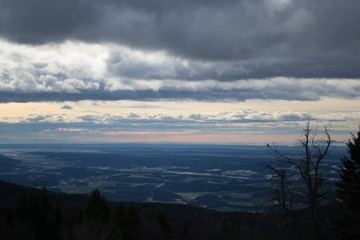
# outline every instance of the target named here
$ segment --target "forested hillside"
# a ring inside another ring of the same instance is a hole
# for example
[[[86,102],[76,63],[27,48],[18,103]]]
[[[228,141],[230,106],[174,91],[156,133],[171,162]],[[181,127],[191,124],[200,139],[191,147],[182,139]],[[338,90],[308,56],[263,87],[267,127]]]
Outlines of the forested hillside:
[[[84,195],[67,194],[50,192],[45,187],[39,188],[30,188],[4,182],[0,182],[0,203],[1,207],[0,224],[0,233],[3,239],[293,239],[294,226],[287,224],[287,218],[273,213],[235,212],[221,212],[200,207],[187,205],[160,203],[150,203],[110,202],[105,199],[97,189],[93,191],[90,196]],[[323,211],[323,215],[330,215],[334,210],[327,206]],[[326,228],[330,233],[333,228],[328,220]],[[327,234],[324,234],[324,239],[329,239]]]
[[[260,213],[238,212],[221,212],[194,206],[176,204],[156,203],[118,203],[106,201],[98,190],[94,190],[90,196],[82,195],[73,195],[50,192],[45,188],[29,188],[0,181],[0,202],[1,206],[0,225],[0,232],[3,239],[263,239],[286,238],[287,233],[278,228],[276,216]]]

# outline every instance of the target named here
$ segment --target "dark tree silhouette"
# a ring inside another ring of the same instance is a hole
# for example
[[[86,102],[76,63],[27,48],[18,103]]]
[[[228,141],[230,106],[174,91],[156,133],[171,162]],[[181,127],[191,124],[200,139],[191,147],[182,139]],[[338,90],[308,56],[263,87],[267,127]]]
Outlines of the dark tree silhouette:
[[[341,159],[342,165],[340,173],[340,179],[337,183],[337,195],[340,200],[343,204],[345,208],[340,218],[337,222],[337,230],[339,239],[360,239],[360,231],[359,227],[360,219],[360,130],[356,136],[352,134],[352,138],[347,144],[349,157],[345,156]]]
[[[275,146],[266,145],[276,154],[277,162],[276,166],[268,164],[266,167],[272,171],[275,182],[273,186],[274,190],[274,197],[269,201],[273,204],[272,208],[278,208],[290,216],[294,220],[294,224],[297,226],[299,238],[304,234],[311,239],[318,239],[320,230],[319,211],[319,206],[322,201],[326,200],[332,188],[325,186],[328,180],[326,175],[321,170],[321,163],[327,154],[330,147],[333,141],[330,136],[328,128],[325,126],[324,133],[325,139],[319,139],[318,131],[310,129],[310,121],[309,119],[303,132],[302,137],[299,141],[303,151],[303,156],[293,156],[285,154]],[[308,227],[304,229],[304,225],[300,226],[297,214],[297,210],[303,208],[308,208],[308,220],[305,222],[309,223]]]
[[[107,206],[107,203],[105,198],[101,196],[100,191],[96,189],[92,191],[88,205],[86,211],[87,216],[90,220],[94,220],[104,222],[104,223],[108,221],[109,217],[109,210]]]
[[[32,236],[36,239],[60,239],[60,231],[61,223],[63,219],[63,215],[59,207],[52,204],[51,203],[48,196],[48,192],[45,185],[41,190],[33,188],[28,193],[24,192],[22,196],[17,203],[15,211],[15,217],[23,224],[17,224],[22,226],[22,228],[18,230],[17,237],[22,238],[21,233],[29,234],[28,239],[33,238],[29,236]]]

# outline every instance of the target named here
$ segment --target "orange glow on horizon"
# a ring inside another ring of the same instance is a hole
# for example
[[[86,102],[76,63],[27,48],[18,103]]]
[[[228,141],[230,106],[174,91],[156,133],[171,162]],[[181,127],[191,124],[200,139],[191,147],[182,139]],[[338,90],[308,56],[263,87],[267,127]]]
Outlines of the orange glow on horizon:
[[[280,135],[229,135],[215,134],[193,135],[173,135],[164,133],[163,135],[158,136],[154,136],[150,134],[136,135],[131,135],[112,137],[102,137],[86,138],[77,136],[77,137],[72,138],[73,141],[78,142],[92,142],[107,143],[105,142],[114,143],[118,142],[121,143],[131,142],[146,143],[160,143],[164,142],[183,143],[212,143],[227,144],[225,143],[234,144],[239,143],[243,144],[250,143],[260,144],[273,143],[284,143],[289,144],[299,142],[300,134]],[[333,135],[334,140],[341,142],[345,142],[349,139],[349,135]]]

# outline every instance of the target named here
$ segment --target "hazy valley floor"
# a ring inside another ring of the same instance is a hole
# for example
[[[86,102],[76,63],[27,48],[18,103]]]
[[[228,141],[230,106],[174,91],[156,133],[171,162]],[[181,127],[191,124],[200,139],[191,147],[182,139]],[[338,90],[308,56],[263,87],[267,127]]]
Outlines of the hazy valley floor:
[[[275,160],[274,154],[264,146],[234,145],[167,144],[76,144],[48,145],[0,145],[0,180],[30,186],[46,184],[49,190],[70,193],[89,193],[97,187],[107,199],[115,201],[150,202],[164,202],[196,205],[219,210],[256,210],[270,196],[271,175],[263,169],[266,164]],[[334,146],[324,162],[324,169],[332,179],[337,178],[337,170],[340,163],[339,159],[345,152],[345,148]],[[295,147],[281,146],[282,150],[296,155],[299,149]]]

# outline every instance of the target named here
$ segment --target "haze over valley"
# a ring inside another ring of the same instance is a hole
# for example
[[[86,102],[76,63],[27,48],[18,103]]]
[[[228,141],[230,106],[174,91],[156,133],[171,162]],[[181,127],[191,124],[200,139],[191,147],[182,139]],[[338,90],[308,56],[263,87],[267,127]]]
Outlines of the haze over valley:
[[[246,210],[253,211],[264,205],[267,200],[271,198],[272,173],[265,169],[266,164],[274,162],[276,155],[265,146],[243,145],[185,144],[147,144],[136,143],[132,144],[47,144],[0,145],[0,180],[7,181],[23,185],[42,187],[44,183],[49,190],[70,193],[81,193],[88,194],[95,189],[99,189],[107,199],[115,201],[146,202],[164,202],[190,204],[220,210]],[[337,179],[338,175],[339,158],[346,152],[345,147],[334,146],[328,157],[323,163],[323,169],[332,180]],[[299,147],[281,146],[282,150],[295,155],[301,152]]]

